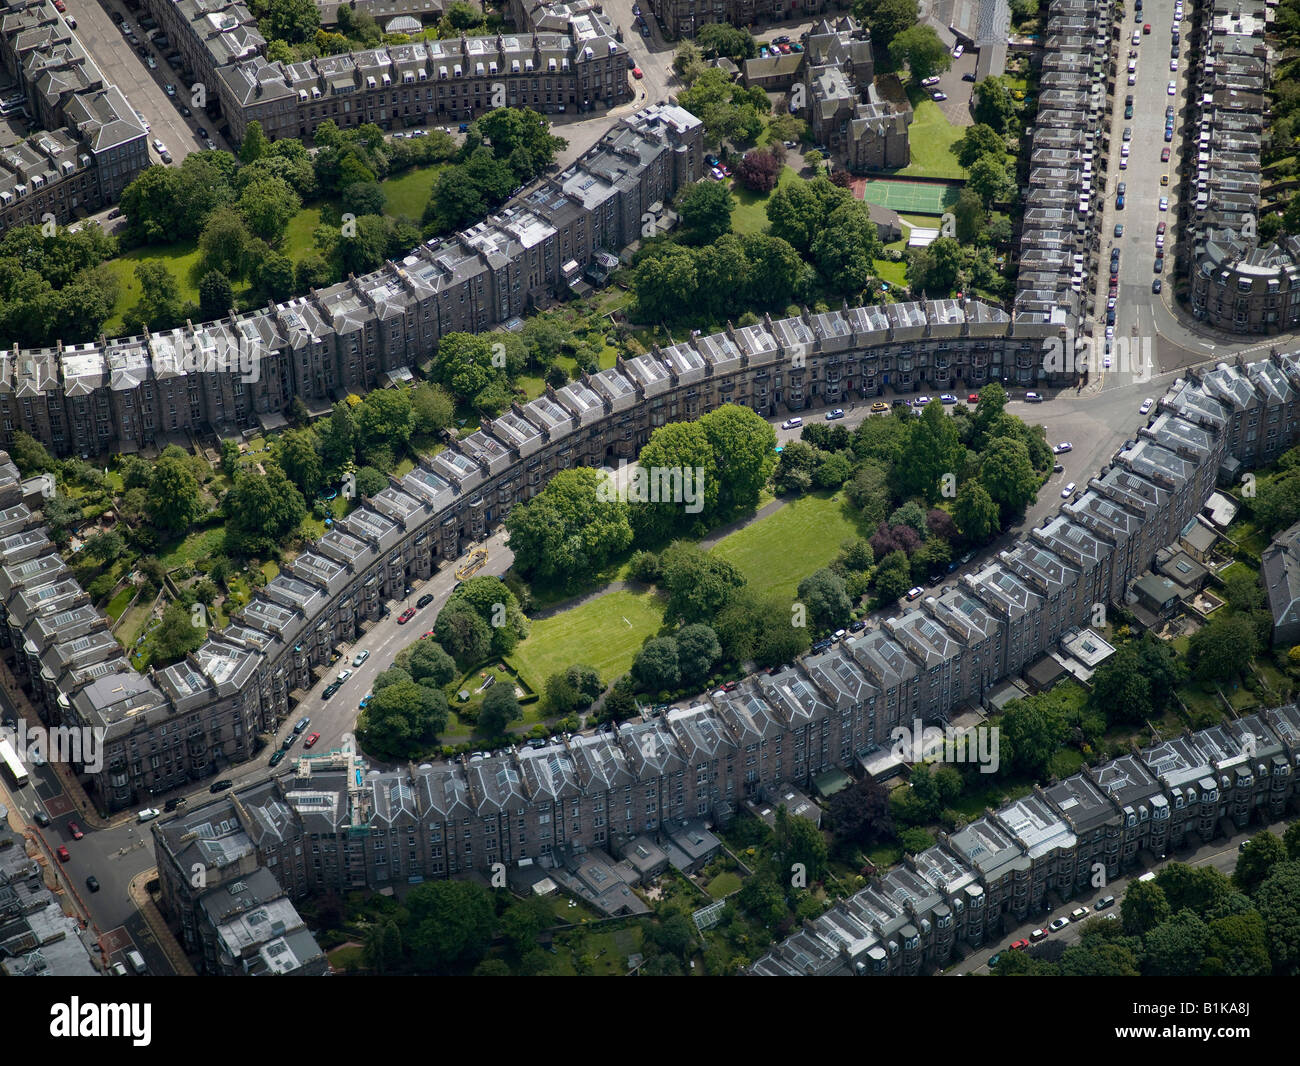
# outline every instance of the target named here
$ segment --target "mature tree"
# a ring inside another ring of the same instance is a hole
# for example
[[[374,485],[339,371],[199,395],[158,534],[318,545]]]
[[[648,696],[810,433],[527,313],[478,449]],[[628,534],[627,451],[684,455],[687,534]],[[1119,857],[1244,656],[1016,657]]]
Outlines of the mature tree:
[[[257,286],[263,296],[272,301],[281,301],[290,296],[294,291],[295,270],[293,261],[286,256],[276,252],[269,252],[262,257],[255,270],[255,278]]]
[[[493,685],[484,696],[477,722],[477,731],[485,737],[494,738],[505,736],[507,725],[523,716],[512,683],[508,681]]]
[[[993,441],[985,451],[980,464],[979,481],[993,501],[999,505],[1004,516],[1015,514],[1024,508],[1036,495],[1038,483],[1027,446],[1020,440],[1001,438]]]
[[[770,193],[776,186],[784,164],[769,150],[755,149],[746,153],[736,168],[735,175],[740,184],[751,191],[763,194]]]
[[[1283,835],[1282,840],[1287,852],[1287,859],[1292,860],[1300,859],[1300,821],[1293,821],[1287,828]]]
[[[951,67],[951,55],[932,27],[928,25],[914,25],[897,33],[888,45],[889,58],[896,68],[907,67],[913,81],[918,83],[924,78],[945,72]]]
[[[410,390],[401,387],[372,390],[355,410],[359,449],[363,457],[370,459],[378,450],[385,450],[391,455],[404,449],[410,438],[412,421]]]
[[[727,57],[738,64],[757,55],[757,46],[753,36],[748,30],[725,23],[709,23],[700,28],[696,36],[696,42],[706,58]]]
[[[891,500],[888,484],[888,473],[884,465],[868,458],[860,463],[846,491],[848,497],[855,507],[860,508],[862,521],[868,526],[878,525],[886,516]]]
[[[365,711],[365,736],[368,743],[388,758],[396,759],[415,758],[424,753],[446,727],[449,711],[445,696],[438,689],[419,684],[411,680],[400,680],[375,691]]]
[[[1168,919],[1172,913],[1164,893],[1156,882],[1131,881],[1125,892],[1121,907],[1121,917],[1124,932],[1132,936],[1142,936]]]
[[[1234,614],[1219,614],[1192,635],[1189,645],[1189,655],[1194,675],[1200,680],[1210,682],[1225,682],[1236,678],[1257,653],[1259,646],[1256,630],[1248,617]]]
[[[917,5],[915,0],[874,0],[869,4],[855,4],[855,11],[866,8],[865,17],[870,27],[872,41],[881,46],[887,46],[901,33],[916,25],[917,21]]]
[[[1116,653],[1099,666],[1094,675],[1090,703],[1093,708],[1105,714],[1110,723],[1140,723],[1153,713],[1150,681],[1141,671],[1141,664],[1137,646],[1131,643],[1119,647]]]
[[[703,124],[707,142],[714,145],[727,141],[739,144],[754,141],[762,130],[764,116],[770,111],[770,103],[763,89],[756,86],[748,88],[734,82],[724,69],[708,67],[697,75],[691,85],[678,94],[678,104],[699,118]]]
[[[474,610],[490,629],[492,652],[502,656],[510,654],[518,642],[527,636],[529,625],[514,592],[497,577],[479,576],[468,579],[455,589],[444,607],[443,612],[462,604]],[[448,651],[460,662],[462,657],[443,642]]]
[[[23,430],[16,430],[9,448],[10,457],[24,478],[31,477],[38,473],[55,471],[56,467],[55,461],[43,444]]]
[[[1148,931],[1144,936],[1141,963],[1143,976],[1193,976],[1199,973],[1209,947],[1210,932],[1200,917],[1189,911],[1182,911]]]
[[[457,671],[454,662],[441,645],[432,639],[421,639],[400,654],[395,661],[409,672],[413,680],[439,689],[455,680]]]
[[[1016,189],[1014,182],[1004,162],[1000,158],[990,155],[984,155],[975,160],[969,169],[969,176],[966,187],[978,194],[984,205],[988,207],[995,201],[1006,201],[1014,196]]]
[[[252,234],[268,242],[278,242],[283,236],[289,222],[302,206],[301,198],[285,179],[270,174],[249,182],[244,188],[237,203],[237,208]]]
[[[315,433],[310,429],[287,430],[279,439],[276,458],[281,468],[306,499],[313,499],[320,490],[324,480],[323,465],[317,446]]]
[[[164,608],[160,624],[150,632],[151,664],[161,667],[181,660],[185,655],[198,649],[208,637],[205,613],[196,613],[180,602],[172,601]]]
[[[828,849],[822,833],[813,822],[800,816],[789,814],[782,803],[776,810],[773,846],[774,863],[782,878],[790,882],[791,878],[802,870],[806,886],[823,878],[827,868]]]
[[[164,453],[155,464],[146,492],[146,507],[151,521],[168,532],[177,533],[184,531],[205,512],[200,486],[189,464],[184,458]]]
[[[778,493],[799,495],[807,491],[812,487],[814,475],[818,469],[820,461],[818,451],[808,444],[801,441],[793,441],[784,446],[774,473],[774,485]]]
[[[723,182],[701,181],[689,185],[681,195],[680,210],[682,222],[691,232],[696,241],[701,244],[708,244],[731,230],[731,215],[735,202],[727,185]]]
[[[975,87],[976,104],[974,114],[977,123],[988,126],[996,133],[1003,133],[1007,130],[1008,124],[1016,109],[1016,104],[1004,82],[1000,77],[990,76],[979,82]]]
[[[486,336],[466,333],[449,333],[440,340],[435,363],[436,371],[442,383],[456,396],[470,401],[502,372],[501,359],[494,360],[493,342]]]
[[[268,143],[259,120],[252,120],[247,125],[244,136],[240,146],[239,155],[240,161],[245,164],[251,164],[262,158],[268,147]]]
[[[951,146],[961,167],[969,168],[983,155],[993,155],[1001,161],[1006,155],[1007,148],[1006,141],[1002,134],[986,123],[978,122],[966,129],[961,138]]]
[[[642,543],[661,540],[698,522],[707,522],[713,515],[717,506],[720,487],[716,474],[718,461],[703,419],[692,422],[671,422],[654,430],[639,456],[634,484],[646,486],[647,491],[634,497],[629,485],[628,501],[636,500],[630,511],[633,527]],[[650,502],[641,502],[648,494]]]
[[[1061,976],[1088,977],[1135,977],[1140,976],[1136,955],[1131,947],[1126,944],[1090,940],[1067,948],[1062,954],[1059,965]],[[1003,956],[1024,955],[1020,952],[1003,952]],[[998,969],[1001,975],[1001,964]]]
[[[1264,922],[1275,974],[1293,976],[1300,971],[1300,862],[1286,861],[1275,866],[1269,877],[1260,887],[1255,898],[1258,910]]]
[[[1257,911],[1231,915],[1208,922],[1209,935],[1201,971],[1206,976],[1246,977],[1267,976],[1271,970],[1267,932],[1263,918]]]
[[[836,793],[830,800],[830,815],[836,839],[866,846],[885,840],[893,833],[888,790],[872,777],[867,776]]]
[[[1014,767],[1037,778],[1044,778],[1048,764],[1068,737],[1068,726],[1059,710],[1045,701],[1030,699],[1010,701],[1004,710],[1001,722],[1002,733],[1011,746]]]
[[[1260,584],[1258,574],[1253,571],[1240,571],[1224,578],[1224,597],[1229,607],[1235,612],[1248,612],[1263,607],[1265,602],[1264,590]]]
[[[897,600],[907,591],[911,584],[910,566],[907,555],[902,550],[894,550],[885,556],[877,567],[873,579],[877,594],[883,605]]]
[[[749,508],[755,506],[776,465],[775,432],[771,424],[751,408],[733,404],[726,404],[702,416],[698,421],[711,447],[714,461],[712,469],[704,468],[705,482],[715,482],[717,503],[721,510]],[[644,464],[644,450],[641,459]]]
[[[926,407],[908,435],[894,474],[895,484],[900,496],[920,496],[932,504],[941,498],[944,485],[961,475],[966,463],[965,447],[960,443],[954,421],[945,414],[942,405],[936,400]]]
[[[479,962],[489,947],[496,925],[494,901],[489,890],[473,881],[427,881],[412,888],[403,900],[410,919],[407,939],[412,955],[412,962],[422,971],[442,974],[467,970]]]
[[[151,329],[163,329],[180,323],[186,307],[180,299],[178,282],[164,263],[146,260],[136,264],[133,271],[140,288],[140,298],[123,316],[126,327],[133,332],[147,332]]]
[[[1280,838],[1266,830],[1261,830],[1251,837],[1244,849],[1239,852],[1232,880],[1233,884],[1245,894],[1254,895],[1258,888],[1269,876],[1276,866],[1287,861],[1286,849]]]
[[[505,520],[517,570],[545,581],[560,579],[571,584],[588,578],[629,547],[633,537],[628,504],[617,499],[610,490],[606,476],[590,468],[578,467],[558,472],[536,497],[513,508]]]
[[[278,465],[267,462],[264,475],[250,468],[241,469],[236,475],[232,489],[227,493],[223,505],[227,517],[229,534],[233,537],[233,550],[248,555],[262,554],[271,551],[298,528],[308,513],[303,496]]]
[[[721,657],[722,651],[716,632],[709,626],[702,623],[694,623],[681,628],[675,635],[681,683],[689,685],[701,685],[707,680],[714,665]]]
[[[818,489],[838,490],[854,475],[854,469],[852,460],[848,452],[822,453],[813,475],[813,482]]]
[[[663,617],[666,624],[708,622],[726,605],[745,584],[744,576],[731,562],[713,553],[701,551],[693,545],[675,543],[661,554],[662,576],[660,584],[667,592],[668,598]]]
[[[482,142],[488,143],[495,158],[508,162],[518,183],[524,183],[541,174],[553,161],[556,153],[567,146],[565,139],[552,134],[550,125],[544,116],[529,108],[502,107],[489,110],[472,123],[461,151],[463,157],[469,158]]]
[[[631,673],[645,691],[653,693],[676,689],[680,681],[680,667],[676,640],[671,637],[656,637],[648,640],[638,652],[631,668]]]
[[[789,243],[778,237],[760,233],[749,233],[741,236],[740,240],[744,251],[747,275],[743,302],[754,308],[784,308],[793,299],[803,292],[812,277],[812,269]]]
[[[849,623],[852,607],[852,602],[847,592],[844,580],[830,568],[821,568],[801,581],[797,590],[798,600],[806,606],[810,622],[815,630],[822,632],[840,628]]]
[[[414,434],[432,435],[450,426],[454,417],[454,402],[448,392],[442,387],[425,381],[410,391],[411,415],[411,429]]]
[[[229,279],[218,270],[212,270],[203,276],[199,285],[200,313],[204,319],[211,320],[224,318],[230,314],[234,306],[233,290]]]
[[[467,670],[486,659],[491,652],[492,632],[487,624],[472,607],[464,603],[448,604],[438,614],[435,626],[437,640],[454,659],[457,665],[463,670]]]
[[[766,211],[769,220],[771,234],[786,241],[800,253],[809,254],[815,240],[825,229],[826,221],[837,208],[852,201],[851,193],[834,185],[823,175],[812,180],[791,182],[778,188],[768,200]]]
[[[242,215],[232,207],[222,207],[211,213],[206,220],[199,238],[200,261],[204,269],[219,271],[230,279],[239,280],[248,276],[257,256],[255,241]]]
[[[863,290],[875,276],[874,259],[880,256],[882,251],[877,229],[864,203],[852,201],[835,209],[829,216],[822,231],[814,238],[810,252],[819,273],[831,291],[843,295],[857,294]]]
[[[631,280],[639,316],[646,319],[676,319],[681,315],[698,293],[696,257],[690,248],[675,244],[669,244],[657,248],[639,262]]]

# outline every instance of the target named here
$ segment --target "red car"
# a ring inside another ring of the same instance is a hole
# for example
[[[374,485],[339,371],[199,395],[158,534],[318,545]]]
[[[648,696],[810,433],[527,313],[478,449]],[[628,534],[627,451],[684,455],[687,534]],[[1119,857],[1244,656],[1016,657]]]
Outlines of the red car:
[[[1157,234],[1160,235],[1166,233],[1166,222],[1162,220],[1158,223],[1157,230]]]
[[[1030,945],[1028,939],[1019,939],[1010,945],[1010,950],[1026,950]]]
[[[70,861],[70,853],[65,845],[61,845],[57,848],[56,853],[60,861],[65,862]]]
[[[429,630],[422,634],[421,639],[431,638],[435,636],[435,630]]]
[[[1143,29],[1143,34],[1151,34],[1151,24],[1144,24]]]
[[[68,830],[72,836],[74,840],[79,840],[83,838],[84,834],[79,825],[75,822],[70,821],[67,826]]]
[[[405,624],[417,613],[415,608],[408,608],[399,616],[398,621],[399,624]]]
[[[1167,146],[1162,149],[1161,156],[1161,162],[1168,162],[1170,158],[1170,148]]]
[[[972,393],[968,395],[968,404],[977,404],[979,401],[979,397],[977,393]]]
[[[313,732],[308,736],[304,742],[304,748],[308,749],[314,746],[314,745],[319,739],[321,735],[317,732]]]
[[[643,73],[639,67],[634,67],[632,70],[633,77],[638,80],[643,77]]]
[[[66,12],[66,6],[63,0],[53,0],[56,10],[61,13]]]

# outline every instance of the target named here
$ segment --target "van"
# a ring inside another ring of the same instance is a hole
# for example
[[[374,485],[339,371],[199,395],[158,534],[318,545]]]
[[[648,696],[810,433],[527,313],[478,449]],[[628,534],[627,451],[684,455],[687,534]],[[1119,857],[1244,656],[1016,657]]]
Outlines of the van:
[[[144,960],[141,954],[137,951],[133,949],[126,953],[126,958],[131,968],[136,975],[145,975],[148,971]]]
[[[1153,881],[1157,878],[1154,872],[1146,872],[1138,878],[1138,882],[1146,882]]]
[[[119,977],[124,976],[128,976],[128,972],[124,964],[120,962],[115,962],[110,966],[111,975]]]

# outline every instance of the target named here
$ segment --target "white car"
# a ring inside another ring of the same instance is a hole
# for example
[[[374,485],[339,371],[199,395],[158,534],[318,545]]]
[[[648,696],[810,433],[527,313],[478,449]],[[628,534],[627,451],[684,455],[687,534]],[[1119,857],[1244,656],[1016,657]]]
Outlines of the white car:
[[[1178,68],[1178,60],[1175,58],[1171,58],[1169,68],[1171,72],[1176,72]]]
[[[1124,143],[1121,148],[1121,153],[1122,157],[1128,157],[1131,152],[1131,147],[1129,143]]]
[[[338,673],[337,678],[338,682],[344,682],[351,676],[352,672],[350,669],[344,669]]]
[[[1070,918],[1063,916],[1051,922],[1049,928],[1053,933],[1066,927],[1070,922]]]
[[[1072,911],[1070,916],[1072,920],[1078,921],[1089,916],[1090,913],[1086,907],[1080,907]]]
[[[150,132],[150,126],[142,113],[137,110],[134,112],[147,133]]]
[[[781,424],[781,428],[786,430],[800,427],[803,423],[801,418],[795,417],[787,420]]]
[[[1154,400],[1149,398],[1144,400],[1140,407],[1140,414],[1147,415],[1154,405]]]
[[[931,94],[933,100],[937,102],[947,100],[947,94],[941,91],[936,91]]]
[[[1114,335],[1114,325],[1107,325],[1105,335],[1107,340],[1113,339]]]
[[[939,84],[941,80],[940,76],[936,75],[922,79],[921,86],[928,87]]]
[[[166,147],[160,139],[154,139],[152,142],[154,149],[160,154],[166,151]]]
[[[960,58],[964,52],[964,47],[962,44],[958,44],[953,50],[952,55],[953,58]]]
[[[1167,197],[1161,197],[1159,204],[1159,211],[1165,212],[1168,210],[1169,202]]]
[[[1107,370],[1111,368],[1111,355],[1105,355],[1103,359],[1103,368]]]
[[[1126,154],[1121,157],[1119,165],[1121,170],[1125,170],[1128,168],[1129,160],[1128,155]]]
[[[1171,96],[1176,94],[1176,81],[1169,81],[1167,87],[1167,94]]]
[[[1062,499],[1069,498],[1074,492],[1076,487],[1076,483],[1070,481],[1061,491],[1060,495]]]
[[[1140,45],[1141,37],[1141,30],[1134,30],[1133,32],[1131,41],[1132,45],[1136,46]]]
[[[1068,452],[1072,451],[1072,443],[1068,442],[1061,442],[1054,447],[1054,453],[1059,455]]]
[[[146,822],[158,817],[161,812],[156,808],[149,807],[138,812],[137,817],[140,823]]]
[[[1137,78],[1135,73],[1128,73],[1128,80],[1127,84],[1130,86],[1136,85]]]

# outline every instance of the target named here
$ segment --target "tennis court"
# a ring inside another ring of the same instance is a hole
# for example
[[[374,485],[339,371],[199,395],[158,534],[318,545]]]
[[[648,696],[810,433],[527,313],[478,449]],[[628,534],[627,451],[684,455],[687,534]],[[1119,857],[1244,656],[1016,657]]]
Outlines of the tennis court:
[[[962,187],[960,183],[925,183],[902,180],[877,179],[865,181],[863,199],[868,202],[904,213],[940,216],[955,203]]]

